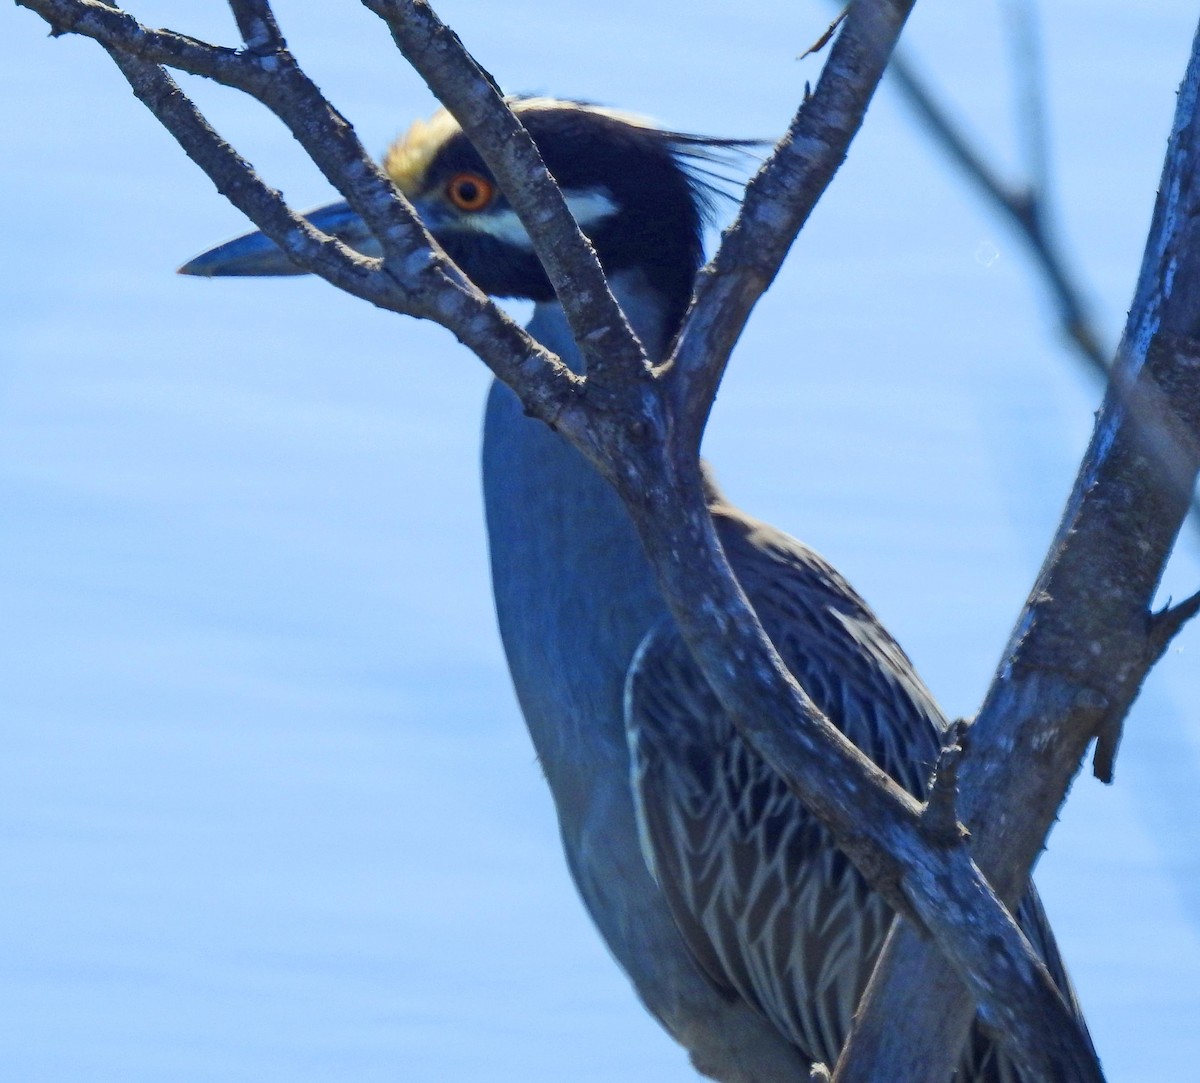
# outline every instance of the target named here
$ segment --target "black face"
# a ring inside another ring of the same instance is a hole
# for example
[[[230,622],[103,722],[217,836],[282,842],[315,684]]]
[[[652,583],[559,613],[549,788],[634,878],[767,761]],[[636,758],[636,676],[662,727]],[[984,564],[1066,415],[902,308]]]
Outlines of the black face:
[[[482,291],[497,297],[516,297],[539,301],[554,299],[554,290],[534,251],[501,240],[487,233],[448,226],[433,229],[434,235],[450,257]],[[495,207],[510,210],[506,199],[497,196]]]
[[[707,189],[681,163],[681,157],[703,157],[715,147],[731,145],[657,130],[577,106],[527,108],[519,111],[547,166],[566,195],[608,274],[639,267],[664,297],[678,320],[689,300],[694,277],[701,261],[702,208]],[[554,291],[489,170],[462,133],[455,134],[441,147],[426,171],[419,201],[432,207],[429,225],[448,254],[482,290],[497,296],[550,300]]]

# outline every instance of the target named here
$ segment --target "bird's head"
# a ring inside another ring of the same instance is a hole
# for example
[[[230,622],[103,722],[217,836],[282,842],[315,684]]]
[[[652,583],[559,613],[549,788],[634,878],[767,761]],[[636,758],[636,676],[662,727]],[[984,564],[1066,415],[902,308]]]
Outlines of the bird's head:
[[[590,105],[544,98],[521,98],[509,102],[529,132],[581,228],[590,239],[608,275],[639,269],[676,319],[683,315],[702,256],[702,227],[714,196],[721,191],[707,165],[746,143],[666,131],[641,118]],[[451,115],[442,109],[428,121],[418,121],[388,149],[382,164],[397,188],[410,200],[437,241],[473,282],[490,295],[547,301],[554,293],[523,226],[490,171]],[[181,273],[208,276],[301,274],[265,236],[254,232],[206,252],[181,268]],[[378,254],[378,244],[344,202],[307,213],[309,220],[367,254]]]

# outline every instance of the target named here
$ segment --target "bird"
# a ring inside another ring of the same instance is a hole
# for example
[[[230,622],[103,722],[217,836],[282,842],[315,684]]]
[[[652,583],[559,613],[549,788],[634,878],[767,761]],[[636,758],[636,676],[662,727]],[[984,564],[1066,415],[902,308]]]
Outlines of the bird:
[[[697,1072],[723,1083],[764,1083],[807,1078],[813,1064],[834,1065],[894,915],[784,782],[739,735],[699,670],[668,611],[627,513],[609,483],[553,429],[526,415],[513,391],[494,380],[487,397],[482,446],[483,485],[495,610],[515,692],[555,805],[567,866],[590,917],[647,1009],[687,1051]],[[704,255],[703,236],[722,190],[717,163],[744,143],[669,130],[636,115],[577,101],[527,97],[509,99],[601,262],[615,296],[651,361],[663,361],[683,320]],[[949,723],[903,651],[847,581],[813,549],[731,505],[708,473],[709,509],[731,567],[787,667],[829,720],[914,797],[923,798]],[[502,188],[451,114],[444,109],[409,128],[383,155],[383,168],[444,250],[476,285],[491,295],[534,302],[528,333],[579,373],[585,366],[548,277]],[[207,276],[301,273],[264,235],[254,232],[203,253],[180,272]],[[1021,1075],[996,1042],[976,1023],[955,1079],[962,1083],[1020,1083]],[[1034,888],[1030,885],[1017,917],[1080,1022],[1083,1016]],[[371,255],[379,245],[344,202],[308,213],[311,221]]]

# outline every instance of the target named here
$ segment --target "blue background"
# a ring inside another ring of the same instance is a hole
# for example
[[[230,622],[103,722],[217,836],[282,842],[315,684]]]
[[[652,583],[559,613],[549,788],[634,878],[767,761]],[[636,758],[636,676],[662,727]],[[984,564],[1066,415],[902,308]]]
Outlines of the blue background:
[[[316,281],[205,282],[174,277],[175,265],[245,226],[138,103],[94,43],[47,37],[39,19],[10,5],[0,13],[0,87],[7,115],[0,169],[5,244],[0,279],[0,1079],[18,1081],[513,1080],[695,1080],[684,1058],[644,1014],[585,919],[564,873],[547,796],[513,702],[492,622],[476,471],[484,369],[444,331],[370,309]],[[719,400],[706,450],[733,499],[822,549],[877,608],[950,713],[974,713],[1049,539],[1087,437],[1100,390],[1063,349],[1019,246],[938,159],[887,90],[749,329]],[[1193,1078],[1200,1055],[1200,632],[1188,628],[1153,676],[1130,721],[1114,788],[1080,778],[1037,874],[1112,1082]],[[588,98],[651,114],[673,128],[768,137],[782,130],[820,60],[795,60],[829,21],[816,4],[455,2],[437,6],[506,88]],[[1056,180],[1066,244],[1081,264],[1104,331],[1114,342],[1131,294],[1196,11],[1182,0],[1058,0],[1044,11]],[[296,54],[377,151],[434,104],[372,16],[356,6],[280,1],[277,11]],[[1011,75],[994,7],[921,0],[907,40],[982,140],[1015,168]],[[302,208],[331,195],[276,121],[232,92],[186,80],[220,129]],[[142,20],[236,43],[224,4],[137,3]],[[1190,531],[1165,585],[1177,597],[1200,586],[1198,534]]]

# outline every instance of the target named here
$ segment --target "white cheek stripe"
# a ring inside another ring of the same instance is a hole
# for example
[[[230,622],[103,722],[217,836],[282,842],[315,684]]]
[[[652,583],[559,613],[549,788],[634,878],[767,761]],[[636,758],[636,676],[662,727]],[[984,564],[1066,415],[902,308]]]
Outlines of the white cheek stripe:
[[[534,246],[515,212],[510,207],[499,211],[474,215],[462,215],[455,224],[461,229],[485,233],[504,243],[531,251]],[[586,231],[617,212],[617,205],[607,191],[597,188],[564,192],[567,205],[582,230]]]

